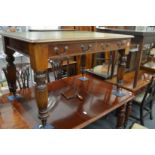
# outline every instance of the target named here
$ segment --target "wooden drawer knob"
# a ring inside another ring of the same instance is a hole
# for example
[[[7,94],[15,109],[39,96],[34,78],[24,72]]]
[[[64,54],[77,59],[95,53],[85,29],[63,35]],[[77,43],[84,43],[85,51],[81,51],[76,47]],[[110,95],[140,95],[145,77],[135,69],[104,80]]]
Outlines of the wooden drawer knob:
[[[54,50],[55,54],[59,54],[59,49],[56,45],[56,47],[54,47]]]

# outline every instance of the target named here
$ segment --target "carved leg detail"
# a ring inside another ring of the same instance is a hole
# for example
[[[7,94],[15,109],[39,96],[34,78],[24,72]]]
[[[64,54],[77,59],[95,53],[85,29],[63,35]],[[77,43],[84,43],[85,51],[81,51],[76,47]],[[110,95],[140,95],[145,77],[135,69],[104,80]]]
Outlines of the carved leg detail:
[[[36,96],[37,104],[39,111],[39,117],[42,122],[42,127],[43,129],[46,125],[48,114],[47,106],[48,102],[48,94],[46,78],[46,72],[39,72],[35,73],[36,88],[35,86]]]
[[[119,108],[117,119],[117,124],[116,128],[120,128],[119,129],[123,128],[125,119],[125,116],[126,104],[122,106]]]

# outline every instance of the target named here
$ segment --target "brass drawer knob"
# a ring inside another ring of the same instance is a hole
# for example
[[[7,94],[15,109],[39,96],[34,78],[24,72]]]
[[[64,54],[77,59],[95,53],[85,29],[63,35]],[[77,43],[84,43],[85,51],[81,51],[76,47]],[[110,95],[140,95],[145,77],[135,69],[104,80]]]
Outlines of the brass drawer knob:
[[[92,48],[92,44],[87,45],[81,44],[81,46],[80,46],[83,52],[85,52],[91,49]]]
[[[82,50],[82,52],[86,52],[88,50],[86,48],[82,43],[81,46],[80,46]]]

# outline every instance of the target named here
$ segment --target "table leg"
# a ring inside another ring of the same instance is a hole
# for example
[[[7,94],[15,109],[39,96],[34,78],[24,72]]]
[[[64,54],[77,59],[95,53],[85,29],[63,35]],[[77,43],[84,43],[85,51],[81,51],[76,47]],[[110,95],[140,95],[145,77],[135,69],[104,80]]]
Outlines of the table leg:
[[[47,106],[48,102],[48,93],[46,81],[46,72],[36,72],[35,74],[35,78],[36,84],[35,89],[36,99],[38,107],[39,113],[39,117],[42,123],[41,127],[40,125],[39,128],[45,128],[46,126],[48,114]]]
[[[126,127],[128,122],[128,119],[131,113],[132,109],[132,102],[128,102],[127,104],[126,111],[125,120],[124,127]]]
[[[115,69],[116,55],[116,51],[112,51],[112,60],[111,73],[110,78],[112,78],[114,74]]]
[[[136,60],[135,73],[133,87],[134,88],[137,86],[138,76],[141,62],[143,51],[144,44],[143,46],[144,42],[142,38],[139,43],[139,51],[137,53]]]
[[[126,66],[126,62],[127,58],[125,54],[125,50],[119,50],[120,56],[118,68],[117,73],[117,90],[113,92],[114,95],[119,96],[121,96],[119,97],[126,95],[121,91],[121,87],[123,84],[123,78],[125,71]]]
[[[41,119],[42,124],[38,126],[38,125],[35,127],[33,128],[53,128],[51,125],[47,124],[48,110],[48,95],[47,78],[48,60],[48,48],[47,44],[30,44],[29,47],[29,53],[30,57],[31,67],[33,69],[34,73],[35,83],[36,81],[35,90],[35,96],[37,104],[39,116],[40,121]]]
[[[116,128],[121,129],[124,127],[125,116],[126,104],[125,104],[121,106],[118,111],[117,119],[117,123]]]
[[[16,67],[14,63],[14,59],[15,60],[13,53],[14,55],[15,51],[7,47],[9,43],[9,41],[6,37],[2,37],[2,40],[4,52],[6,54],[6,58],[7,64],[6,69],[3,70],[5,74],[7,81],[10,92],[14,95],[13,96],[9,96],[8,99],[12,101],[13,100],[18,98],[18,96],[16,96],[16,88],[17,90],[16,81]]]
[[[6,71],[6,73],[5,73],[8,84],[9,89],[12,94],[13,92],[14,97],[16,94],[16,88],[17,90],[16,81],[16,67],[14,63],[15,57],[14,59],[13,53],[14,55],[14,51],[9,49],[10,50],[5,51],[7,64]]]
[[[89,80],[87,79],[89,78],[86,78],[85,74],[86,70],[85,72],[86,62],[86,55],[82,55],[81,58],[81,69],[82,77],[80,77],[80,80],[85,81]]]

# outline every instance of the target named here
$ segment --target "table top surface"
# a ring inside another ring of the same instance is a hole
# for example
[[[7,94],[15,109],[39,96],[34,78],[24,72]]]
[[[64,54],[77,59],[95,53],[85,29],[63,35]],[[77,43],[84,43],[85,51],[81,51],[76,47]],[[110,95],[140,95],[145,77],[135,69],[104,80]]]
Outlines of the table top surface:
[[[148,32],[144,31],[140,30],[142,31],[139,30],[133,30],[119,29],[115,29],[105,28],[99,27],[101,28],[97,28],[97,31],[100,31],[113,33],[122,34],[131,35],[144,37],[145,36],[155,36],[155,32],[151,31],[146,31]]]
[[[52,31],[50,32],[6,32],[0,33],[0,35],[7,37],[12,38],[19,40],[26,41],[24,42],[37,43],[54,42],[71,41],[81,41],[101,40],[119,39],[124,39],[131,38],[134,36],[128,35],[113,34],[105,33],[94,32],[84,31]]]
[[[125,88],[133,92],[134,93],[138,93],[139,90],[145,87],[149,84],[150,80],[151,80],[152,74],[147,72],[148,71],[143,70],[139,70],[138,75],[137,85],[134,89],[133,87],[135,72],[135,71],[128,72],[124,74],[124,77],[123,88]],[[106,80],[106,81],[111,83],[113,84],[117,84],[117,77],[113,77],[112,79]]]
[[[133,99],[134,95],[129,91],[123,89],[123,92],[127,94],[122,97],[117,97],[111,93],[117,87],[100,79],[89,75],[86,76],[90,79],[87,81],[83,81],[79,80],[78,76],[71,77],[56,81],[50,83],[48,87],[49,89],[49,101],[57,101],[50,107],[52,107],[49,112],[48,123],[52,124],[56,128],[82,128],[104,116],[123,105],[129,101]],[[29,96],[34,93],[28,93],[28,95],[24,95],[24,99],[20,101],[15,101],[12,105],[15,110],[20,114],[26,123],[31,129],[35,125],[39,123],[36,113],[37,113],[37,109],[34,97]],[[66,91],[70,91],[72,92],[77,91],[83,98],[81,99],[77,97],[71,99],[67,99],[61,94]],[[12,114],[10,117],[8,114],[6,119],[13,119]],[[6,127],[4,120],[3,122],[2,127]],[[4,119],[3,113],[2,111],[1,115]],[[13,124],[14,128],[17,125]],[[20,124],[21,127],[25,125]],[[23,92],[26,94],[26,91]],[[31,88],[31,92],[33,92],[32,90]],[[8,121],[11,122],[13,121]]]

